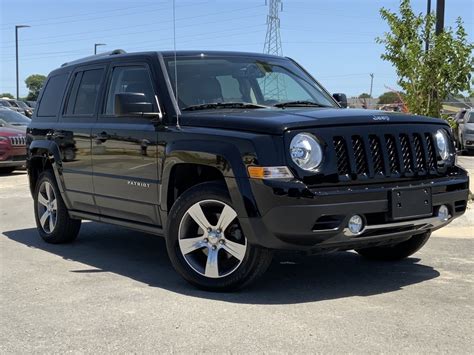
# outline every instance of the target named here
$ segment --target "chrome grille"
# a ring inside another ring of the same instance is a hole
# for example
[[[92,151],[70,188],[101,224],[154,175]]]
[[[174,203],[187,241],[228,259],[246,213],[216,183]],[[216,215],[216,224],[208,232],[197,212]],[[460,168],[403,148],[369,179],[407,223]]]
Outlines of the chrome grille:
[[[26,145],[26,137],[24,136],[16,136],[12,137],[9,137],[10,143],[13,146],[22,146]]]

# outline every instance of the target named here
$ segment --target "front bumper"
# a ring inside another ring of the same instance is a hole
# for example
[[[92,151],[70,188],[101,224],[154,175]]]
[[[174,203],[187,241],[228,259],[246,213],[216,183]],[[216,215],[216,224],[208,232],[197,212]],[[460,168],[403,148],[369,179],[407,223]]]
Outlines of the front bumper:
[[[447,224],[464,213],[467,205],[469,180],[466,171],[459,169],[457,175],[425,180],[372,185],[317,188],[312,189],[297,181],[288,182],[251,180],[250,183],[260,216],[240,219],[243,230],[250,242],[272,249],[301,250],[312,252],[332,250],[347,250],[376,245],[389,244],[407,239],[415,234],[433,231]],[[422,188],[429,188],[431,192],[432,215],[409,219],[393,221],[390,212],[390,192],[395,188],[403,187]],[[363,216],[366,226],[362,234],[350,235],[346,229],[349,218],[355,214]],[[436,216],[441,205],[446,205],[449,210],[449,220],[443,220]]]

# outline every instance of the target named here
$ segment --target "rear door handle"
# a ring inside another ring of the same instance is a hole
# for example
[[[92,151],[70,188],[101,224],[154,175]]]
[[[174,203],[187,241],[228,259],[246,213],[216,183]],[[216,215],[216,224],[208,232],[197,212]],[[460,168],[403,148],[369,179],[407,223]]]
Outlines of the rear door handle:
[[[109,137],[109,136],[106,132],[102,132],[98,134],[95,137],[96,140],[101,142],[103,143],[107,141]]]

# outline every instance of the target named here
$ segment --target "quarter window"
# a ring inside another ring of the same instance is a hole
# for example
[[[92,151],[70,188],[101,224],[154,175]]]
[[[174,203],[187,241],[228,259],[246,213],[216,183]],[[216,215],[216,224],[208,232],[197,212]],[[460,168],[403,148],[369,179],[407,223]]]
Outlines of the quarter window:
[[[108,91],[105,113],[107,115],[115,115],[115,95],[121,93],[141,93],[145,95],[145,101],[155,104],[154,92],[152,83],[147,68],[140,66],[125,66],[123,67],[115,67],[113,70],[112,77]]]
[[[46,84],[38,109],[37,117],[49,117],[56,116],[59,110],[60,105],[62,100],[66,85],[68,74],[66,73],[51,77]]]

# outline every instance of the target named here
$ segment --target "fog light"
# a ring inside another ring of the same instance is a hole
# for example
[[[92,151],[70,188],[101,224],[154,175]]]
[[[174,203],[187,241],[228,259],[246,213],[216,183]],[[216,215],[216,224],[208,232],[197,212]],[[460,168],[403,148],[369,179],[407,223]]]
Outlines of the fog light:
[[[352,215],[348,222],[348,228],[351,233],[355,235],[360,234],[364,227],[364,224],[363,219],[361,216],[357,215]]]
[[[449,210],[447,206],[446,205],[442,205],[439,207],[438,214],[438,218],[443,221],[447,221],[448,220],[450,216],[449,214]]]

